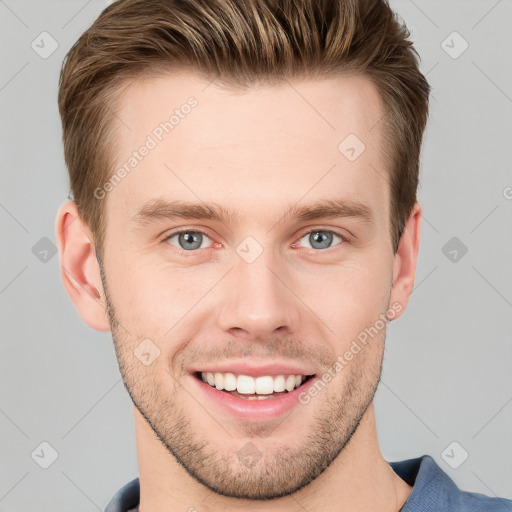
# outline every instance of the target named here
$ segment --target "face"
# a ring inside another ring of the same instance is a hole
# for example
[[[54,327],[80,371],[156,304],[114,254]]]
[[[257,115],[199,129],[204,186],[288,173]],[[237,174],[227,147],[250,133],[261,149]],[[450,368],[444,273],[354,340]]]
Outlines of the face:
[[[155,78],[129,87],[120,99],[116,132],[117,153],[116,170],[128,163],[118,180],[103,187],[107,221],[102,273],[114,343],[124,383],[135,405],[165,447],[195,479],[221,495],[250,499],[265,499],[291,494],[320,475],[344,448],[372,400],[380,377],[385,335],[385,315],[395,306],[390,303],[394,259],[389,229],[390,195],[381,141],[382,106],[374,86],[365,77],[343,77],[260,87],[242,93],[222,89],[189,73]],[[267,384],[281,390],[284,382],[290,384],[290,375],[312,376],[295,390],[264,395]],[[219,373],[213,386],[203,381],[201,372]],[[232,372],[240,393],[216,389],[233,382]],[[260,393],[249,396],[254,381]],[[350,362],[344,355],[353,348]]]

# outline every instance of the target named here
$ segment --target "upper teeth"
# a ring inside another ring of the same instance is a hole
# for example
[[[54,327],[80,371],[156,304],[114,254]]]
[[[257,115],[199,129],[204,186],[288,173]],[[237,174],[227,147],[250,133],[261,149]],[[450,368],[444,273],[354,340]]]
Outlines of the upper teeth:
[[[306,376],[300,375],[294,375],[262,376],[255,378],[245,375],[236,375],[232,373],[223,373],[201,372],[201,379],[219,390],[233,391],[236,389],[239,394],[271,394],[274,392],[282,392],[286,389],[288,392],[292,391],[297,387],[306,379]]]

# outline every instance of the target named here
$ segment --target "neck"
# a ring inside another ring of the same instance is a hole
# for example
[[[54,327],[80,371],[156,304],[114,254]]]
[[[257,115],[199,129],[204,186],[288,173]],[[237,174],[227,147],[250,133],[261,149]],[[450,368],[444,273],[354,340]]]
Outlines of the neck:
[[[135,428],[139,469],[140,495],[139,512],[174,512],[186,510],[212,512],[223,510],[281,512],[304,510],[321,510],[325,512],[347,512],[355,510],[373,512],[398,512],[413,488],[400,478],[382,456],[378,443],[373,402],[368,408],[352,438],[335,460],[317,479],[292,495],[269,501],[240,500],[215,494],[191,477],[187,472],[162,445],[138,410],[134,406]]]

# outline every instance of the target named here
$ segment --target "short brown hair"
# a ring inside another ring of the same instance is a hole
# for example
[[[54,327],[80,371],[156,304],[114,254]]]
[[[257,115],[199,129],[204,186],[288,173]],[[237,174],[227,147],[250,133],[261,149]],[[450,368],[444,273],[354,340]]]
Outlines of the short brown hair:
[[[421,143],[428,115],[429,85],[418,66],[418,54],[408,39],[410,32],[391,10],[387,0],[118,0],[103,10],[90,28],[84,32],[67,54],[60,76],[58,102],[62,120],[64,152],[70,178],[70,187],[80,215],[93,232],[97,254],[101,254],[105,235],[104,203],[94,195],[94,190],[113,174],[115,101],[122,86],[147,74],[163,74],[173,69],[194,70],[208,80],[217,79],[226,87],[245,89],[260,83],[270,83],[290,78],[323,78],[346,72],[365,75],[371,79],[379,91],[385,111],[382,121],[391,196],[391,241],[396,252],[406,221],[416,201]]]

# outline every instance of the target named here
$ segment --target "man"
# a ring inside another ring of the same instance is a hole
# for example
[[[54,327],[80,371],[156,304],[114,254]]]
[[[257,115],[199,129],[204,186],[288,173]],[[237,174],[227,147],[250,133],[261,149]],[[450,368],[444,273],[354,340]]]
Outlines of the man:
[[[134,404],[139,476],[114,495],[106,511],[168,512],[173,511],[415,511],[510,510],[512,501],[461,491],[429,456],[388,464],[379,450],[373,399],[380,379],[387,322],[404,314],[413,286],[420,239],[421,207],[416,198],[421,143],[428,112],[429,85],[421,73],[405,27],[398,22],[386,2],[291,0],[125,0],[109,5],[70,51],[60,76],[59,105],[63,126],[65,155],[74,199],[61,206],[56,227],[64,285],[84,321],[95,330],[111,331],[124,384]]]

